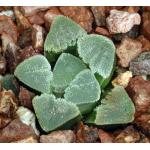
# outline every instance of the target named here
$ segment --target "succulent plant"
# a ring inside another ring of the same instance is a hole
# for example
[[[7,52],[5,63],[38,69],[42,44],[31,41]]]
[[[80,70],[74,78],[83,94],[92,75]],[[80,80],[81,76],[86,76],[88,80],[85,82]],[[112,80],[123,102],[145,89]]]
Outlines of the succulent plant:
[[[89,67],[93,73],[97,75],[101,86],[104,82],[104,81],[109,79],[109,78],[112,74],[113,69],[115,61],[115,47],[112,41],[106,37],[100,35],[92,34],[90,35],[84,36],[84,37],[79,39],[77,44],[78,46],[78,51],[79,55],[83,60],[85,63],[89,65]],[[105,86],[107,85],[105,82]]]
[[[95,77],[91,72],[89,69],[85,69],[78,74],[76,76],[71,82],[67,89],[65,91],[64,97],[66,101],[69,101],[75,104],[79,107],[81,113],[84,114],[90,112],[95,106],[97,102],[100,98],[101,91],[100,88],[99,84]]]
[[[104,99],[102,99],[101,103],[102,104],[97,107],[96,108],[88,117],[86,122],[90,124],[101,125],[101,126],[108,125],[122,124],[126,124],[132,122],[134,119],[135,108],[133,103],[131,99],[129,97],[124,88],[120,86],[116,86]]]
[[[68,102],[63,99],[56,99],[54,95],[44,94],[40,95],[42,96],[36,96],[32,101],[35,112],[40,125],[44,131],[48,132],[60,128],[65,125],[66,126],[70,126],[74,124],[74,123],[80,119],[80,112],[77,106],[74,104],[70,102]]]
[[[64,16],[62,16],[60,15],[55,18],[51,26],[50,32],[48,34],[45,41],[44,46],[44,50],[46,53],[48,58],[49,57],[50,57],[57,54],[62,52],[70,47],[72,47],[76,45],[78,39],[87,34],[85,30],[82,28],[76,23],[70,19]]]
[[[51,67],[49,63],[46,58],[42,55],[36,55],[27,59],[18,65],[14,73],[17,78],[22,82],[28,86],[40,92],[45,93],[49,93],[51,92],[50,83],[52,79],[52,76]]]
[[[83,70],[86,69],[86,65],[78,58],[70,54],[66,53],[62,53],[58,59],[54,67],[53,72],[53,79],[52,83],[53,91],[56,93],[64,93],[64,91],[65,89],[78,73]]]

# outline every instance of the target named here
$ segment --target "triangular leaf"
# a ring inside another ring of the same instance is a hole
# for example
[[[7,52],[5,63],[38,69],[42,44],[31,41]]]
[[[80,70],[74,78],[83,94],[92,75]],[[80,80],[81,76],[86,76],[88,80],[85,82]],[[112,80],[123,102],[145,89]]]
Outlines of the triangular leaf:
[[[51,26],[50,32],[48,34],[46,38],[46,40],[44,44],[44,50],[48,52],[56,54],[61,52],[69,47],[75,46],[78,38],[82,37],[82,36],[86,35],[86,31],[82,28],[76,23],[67,17],[63,16],[57,16],[54,20]]]
[[[78,58],[70,54],[66,53],[62,53],[58,59],[55,65],[53,72],[53,79],[52,84],[54,92],[59,93],[63,93],[65,89],[78,73],[83,70],[87,68],[86,67],[84,63]]]
[[[84,36],[84,37],[78,40],[78,51],[79,55],[83,60],[85,63],[89,64],[89,66],[93,73],[95,73],[99,75],[101,79],[99,82],[102,83],[101,80],[107,79],[111,76],[115,59],[115,47],[112,41],[106,37],[99,35],[94,35],[94,34],[92,35]]]
[[[52,79],[52,76],[51,67],[49,63],[45,57],[41,55],[35,55],[37,56],[33,56],[27,59],[18,65],[14,73],[17,78],[22,82],[28,86],[40,92],[46,93],[50,93],[51,89],[50,88],[50,83]]]
[[[32,101],[36,116],[37,116],[39,123],[42,129],[47,132],[57,129],[67,124],[72,125],[74,119],[76,120],[80,118],[80,113],[77,106],[72,103],[66,101],[62,99],[55,99],[55,96],[46,94],[42,94],[41,96],[36,96]]]
[[[86,69],[86,70],[81,71],[72,81],[69,86],[65,91],[65,93],[64,97],[66,101],[69,101],[73,103],[77,104],[82,114],[84,114],[90,112],[93,108],[99,99],[101,93],[99,84],[96,79],[94,75],[92,74],[90,70]]]
[[[86,122],[91,124],[100,125],[109,125],[120,124],[124,124],[132,122],[134,119],[135,108],[133,103],[126,92],[123,87],[119,86],[116,86],[106,97],[106,98],[101,101],[101,105],[100,105],[94,110],[92,114],[90,114]]]

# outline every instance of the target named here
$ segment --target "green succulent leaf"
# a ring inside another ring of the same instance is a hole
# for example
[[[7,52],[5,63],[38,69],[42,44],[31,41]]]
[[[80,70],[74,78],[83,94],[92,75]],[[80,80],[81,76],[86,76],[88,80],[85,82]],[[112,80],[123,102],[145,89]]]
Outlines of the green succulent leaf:
[[[79,55],[83,60],[84,62],[88,64],[93,73],[99,75],[99,80],[101,86],[104,82],[105,83],[105,87],[107,82],[103,81],[105,80],[109,80],[109,78],[112,74],[112,72],[115,60],[115,47],[112,41],[106,37],[100,35],[93,34],[85,36],[84,37],[78,40],[78,51]]]
[[[65,50],[69,48],[67,47],[71,47],[75,46],[78,39],[87,34],[85,30],[82,28],[76,23],[67,17],[63,16],[59,15],[61,16],[57,16],[52,23],[50,31],[47,36],[44,45],[44,51],[45,51],[49,52],[50,56],[57,54],[64,51]]]
[[[124,124],[132,122],[134,119],[135,108],[133,103],[131,99],[129,97],[124,88],[120,86],[116,86],[106,97],[106,98],[101,101],[101,105],[98,106],[89,116],[86,122],[86,123],[98,125],[111,125]]]
[[[70,54],[66,53],[62,53],[58,59],[55,65],[53,72],[53,79],[52,83],[53,91],[56,93],[64,93],[64,91],[65,89],[78,73],[83,70],[86,69],[86,65],[78,58]]]
[[[90,70],[86,69],[77,74],[76,76],[71,82],[67,89],[66,88],[64,97],[66,101],[69,101],[77,105],[79,108],[82,114],[84,114],[90,112],[96,104],[100,97],[101,92],[99,84],[95,77],[91,72]]]
[[[52,76],[51,67],[49,63],[46,58],[42,55],[36,55],[27,59],[18,65],[14,73],[17,78],[22,82],[28,86],[40,92],[46,93],[50,93],[51,92],[50,83],[52,79]]]
[[[17,94],[18,96],[19,90],[17,84],[17,82],[15,76],[12,74],[8,74],[4,76],[1,81],[2,87],[7,90],[12,90],[16,96]]]
[[[80,114],[79,110],[77,106],[70,102],[68,102],[63,99],[56,99],[54,95],[44,94],[40,95],[42,96],[36,96],[32,101],[35,112],[36,115],[40,125],[43,130],[47,132],[57,129],[69,124],[70,126],[75,122],[72,120],[77,120],[80,118]]]

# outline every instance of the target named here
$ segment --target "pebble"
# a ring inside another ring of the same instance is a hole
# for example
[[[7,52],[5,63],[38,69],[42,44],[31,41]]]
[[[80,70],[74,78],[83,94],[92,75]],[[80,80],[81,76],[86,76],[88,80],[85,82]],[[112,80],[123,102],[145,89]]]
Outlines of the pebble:
[[[0,53],[0,74],[4,74],[6,70],[6,61],[5,57],[3,57]]]
[[[93,6],[92,5],[91,10],[94,16],[95,20],[97,26],[105,26],[106,24],[106,8],[103,6]]]
[[[11,90],[5,91],[7,90],[2,90],[4,91],[0,92],[0,115],[7,116],[5,117],[13,118],[15,116],[17,108],[18,108],[18,101],[14,94]]]
[[[109,30],[109,31],[111,34],[122,33],[126,33],[131,30],[134,25],[139,25],[141,22],[141,18],[139,14],[137,13],[129,13],[124,11],[112,10],[111,9],[110,14],[106,19],[107,26]]]
[[[99,129],[99,136],[101,143],[113,143],[113,136],[109,133],[101,129]]]
[[[35,120],[35,116],[33,112],[26,108],[22,106],[20,106],[17,111],[16,113],[19,118],[21,121],[23,123],[27,125],[32,127],[34,130],[36,135],[39,135],[39,131],[37,130]]]
[[[45,34],[45,29],[41,26],[35,24],[33,25],[32,36],[32,45],[34,49],[43,50],[44,46],[44,42],[45,38],[44,40]]]
[[[134,120],[136,121],[134,121],[137,127],[148,136],[150,136],[150,114],[149,113],[145,114],[147,113],[144,114],[139,117]]]
[[[98,129],[93,127],[87,127],[89,126],[82,124],[84,123],[80,123],[80,125],[77,131],[76,135],[76,139],[77,143],[96,143],[99,138],[99,136]]]
[[[139,41],[131,39],[132,38],[125,37],[122,41],[120,45],[117,47],[116,51],[116,55],[117,55],[119,59],[118,61],[119,65],[121,65],[123,67],[128,67],[131,60],[132,60],[138,56],[142,51],[142,45]]]
[[[150,42],[145,36],[141,35],[136,39],[142,43],[142,51],[150,51]]]
[[[38,143],[37,137],[36,139],[34,136],[30,136],[28,137],[27,137],[23,139],[16,141],[10,142],[13,143]]]
[[[118,135],[116,137],[114,140],[115,143],[135,143],[139,141],[140,139],[140,135],[138,131],[133,128],[135,127],[131,126],[128,126],[128,127],[121,131],[122,132]]]
[[[147,38],[150,40],[150,12],[144,12],[142,15],[142,21],[143,21],[141,33]]]
[[[28,107],[26,108],[32,109],[32,100],[35,95],[35,94],[31,92],[25,88],[21,86],[20,85],[19,98],[19,99],[21,106]]]
[[[7,34],[12,38],[15,43],[17,42],[18,36],[17,28],[11,17],[10,17],[3,15],[4,16],[0,16],[0,34],[6,33]]]
[[[129,95],[133,101],[135,105],[136,113],[135,112],[135,117],[137,117],[144,113],[148,112],[150,108],[150,81],[146,80],[144,80],[141,76],[137,76],[133,78],[132,78],[129,83],[126,89]]]
[[[23,123],[18,119],[16,119],[14,120],[7,125],[6,127],[1,130],[0,135],[0,142],[3,143],[7,143],[20,140],[27,138],[25,137],[34,136],[35,138],[37,137],[34,132],[34,131],[31,126],[29,126]]]
[[[120,74],[112,81],[112,85],[115,86],[119,86],[117,85],[122,86],[125,88],[127,87],[129,82],[132,77],[132,72],[131,71],[127,71],[125,72]]]
[[[74,143],[75,141],[75,133],[74,135],[73,131],[69,130],[63,130],[59,131],[54,131],[47,135],[41,135],[40,138],[40,143]]]
[[[44,18],[45,12],[40,12],[32,16],[27,17],[29,21],[32,25],[36,24],[37,25],[43,25],[45,22]]]
[[[140,54],[137,58],[133,59],[130,63],[130,69],[129,67],[130,71],[132,71],[133,75],[150,75],[150,52],[144,52]]]
[[[14,13],[16,18],[17,26],[19,28],[17,28],[19,32],[19,33],[26,29],[30,28],[31,26],[31,25],[27,18],[23,15],[18,6],[15,6],[14,9]]]
[[[45,14],[44,16],[45,22],[46,27],[48,30],[49,31],[51,25],[56,16],[61,15],[62,15],[62,14],[58,8],[59,7],[51,7]]]
[[[92,25],[94,20],[93,15],[90,10],[86,7],[78,6],[68,6],[70,7],[66,6],[65,7],[63,6],[61,7],[59,7],[61,12],[66,16],[67,16],[72,19],[81,26],[88,32],[91,32],[92,30]]]
[[[110,38],[111,36],[107,29],[100,27],[96,27],[95,32],[100,35],[106,36]]]
[[[39,12],[48,10],[50,7],[51,6],[23,6],[22,5],[21,10],[25,16],[32,16]]]

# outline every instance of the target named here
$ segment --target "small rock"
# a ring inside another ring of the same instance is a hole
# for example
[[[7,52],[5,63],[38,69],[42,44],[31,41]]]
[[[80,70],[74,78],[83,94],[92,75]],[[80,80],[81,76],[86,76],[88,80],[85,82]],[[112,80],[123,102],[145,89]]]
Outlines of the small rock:
[[[129,82],[132,77],[132,72],[128,71],[125,72],[120,74],[112,81],[112,85],[115,86],[119,86],[117,85],[122,86],[125,88],[127,87]]]
[[[10,142],[13,143],[38,143],[37,137],[36,139],[34,136],[28,136],[30,137],[25,137],[27,138],[23,139],[16,141]]]
[[[136,39],[139,40],[142,44],[142,51],[150,51],[150,41],[142,35],[141,35]]]
[[[16,18],[14,16],[14,12],[11,10],[5,10],[0,12],[0,16],[4,16],[3,15],[13,18],[12,19]]]
[[[20,55],[20,62],[21,62],[26,59],[32,56],[39,54],[39,50],[32,49],[34,48],[32,46],[28,46],[26,47],[25,48],[21,50]]]
[[[19,50],[20,48],[12,41],[11,41],[9,36],[3,34],[2,39],[2,43],[6,43],[4,44],[6,47],[6,49],[4,54],[5,54],[6,61],[7,63],[7,67],[10,72],[13,73],[15,69],[19,62]]]
[[[10,123],[12,119],[8,117],[6,117],[2,115],[0,115],[0,129],[4,128],[6,126]]]
[[[15,119],[4,128],[1,130],[0,135],[0,142],[2,143],[6,143],[20,140],[24,139],[30,136],[34,136],[36,138],[37,136],[35,134],[33,129],[31,128],[33,127],[28,126],[20,121],[19,119]]]
[[[148,136],[150,137],[150,114],[144,114],[139,117],[135,119],[137,120],[134,121],[137,127],[142,131]]]
[[[129,95],[133,101],[134,102],[136,111],[135,116],[139,116],[143,113],[148,112],[150,108],[150,81],[144,80],[141,76],[137,76],[133,78],[132,78],[129,83],[127,88],[126,89]]]
[[[0,34],[6,33],[7,34],[12,38],[15,43],[17,42],[18,36],[17,28],[13,21],[12,22],[12,18],[4,15],[2,16],[0,16]]]
[[[114,140],[115,143],[135,143],[139,141],[140,139],[140,135],[137,131],[137,130],[134,129],[133,126],[129,126],[123,130]]]
[[[18,44],[22,49],[28,46],[32,45],[32,28],[28,28],[28,29],[23,30],[20,34],[18,41]]]
[[[32,16],[39,12],[44,11],[45,11],[51,7],[49,6],[23,6],[22,5],[21,10],[25,16]]]
[[[44,28],[38,25],[33,24],[35,25],[33,25],[32,38],[32,45],[34,49],[43,50],[44,46],[44,42],[45,32]]]
[[[37,130],[35,120],[35,116],[33,112],[32,112],[28,109],[24,107],[20,106],[17,111],[16,113],[19,118],[21,121],[23,123],[27,125],[32,127],[34,130],[37,136],[38,134],[39,136],[39,131]]]
[[[3,32],[1,36],[2,44],[2,52],[6,53],[5,52],[9,44],[12,43],[10,44],[15,46],[15,44],[13,40],[8,34],[4,33]]]
[[[74,143],[75,141],[75,133],[74,135],[73,131],[69,130],[64,130],[60,131],[56,131],[49,133],[51,134],[45,135],[41,135],[40,138],[40,143]]]
[[[141,19],[139,14],[137,13],[130,13],[122,11],[115,10],[111,10],[110,12],[110,16],[106,18],[106,20],[107,26],[111,34],[122,33],[126,33],[131,30],[134,25],[139,25],[141,23]]]
[[[78,143],[93,143],[97,142],[97,141],[99,137],[98,133],[98,129],[96,128],[89,127],[85,125],[82,123],[81,123],[78,130],[77,129],[76,140]]]
[[[83,6],[84,7],[80,6],[68,6],[70,7],[66,6],[65,7],[63,6],[61,7],[59,7],[61,12],[66,16],[67,16],[72,19],[81,26],[88,32],[91,32],[92,30],[92,24],[94,20],[93,16],[91,12],[88,8]]]
[[[150,52],[145,52],[141,54],[136,58],[134,59],[130,62],[130,68],[128,68],[132,71],[133,75],[150,75]]]
[[[5,89],[4,91],[0,92],[0,115],[1,115],[12,118],[15,116],[17,108],[18,108],[18,103],[17,99],[14,94],[11,90],[6,91]]]
[[[105,130],[99,129],[99,136],[101,143],[113,143],[113,137],[110,133],[103,131]]]
[[[142,51],[142,45],[139,41],[128,38],[124,38],[119,46],[117,47],[116,52],[117,55],[119,59],[119,61],[118,61],[121,66],[124,67],[128,67],[131,60],[132,60],[138,56]]]
[[[21,105],[30,109],[32,109],[32,100],[35,95],[35,94],[31,92],[25,88],[21,86],[20,89],[19,96],[19,100]]]
[[[58,7],[52,7],[45,13],[44,18],[46,22],[46,26],[47,26],[49,32],[50,26],[52,22],[55,18],[56,16],[61,15],[63,14],[59,11]]]
[[[126,11],[130,13],[137,13],[140,9],[140,7],[138,6],[128,6],[123,9],[122,10],[122,11]]]
[[[0,53],[0,74],[4,74],[6,70],[6,61],[5,57],[3,57]]]
[[[17,25],[19,29],[19,32],[23,32],[22,31],[31,27],[31,25],[27,18],[22,14],[19,7],[17,6],[14,7],[15,18],[16,16]]]
[[[150,12],[144,12],[142,15],[143,24],[142,25],[142,31],[141,32],[144,36],[150,40],[150,27],[149,29],[150,25]]]
[[[95,32],[100,35],[105,35],[103,36],[111,37],[111,35],[109,33],[107,29],[100,27],[96,27]]]
[[[150,6],[144,6],[144,11],[146,11],[150,12]]]
[[[106,10],[105,6],[92,6],[91,9],[93,13],[95,20],[97,26],[105,26],[106,24]]]
[[[28,19],[31,24],[41,25],[45,23],[44,18],[44,14],[46,13],[40,12],[32,16],[29,16]]]

